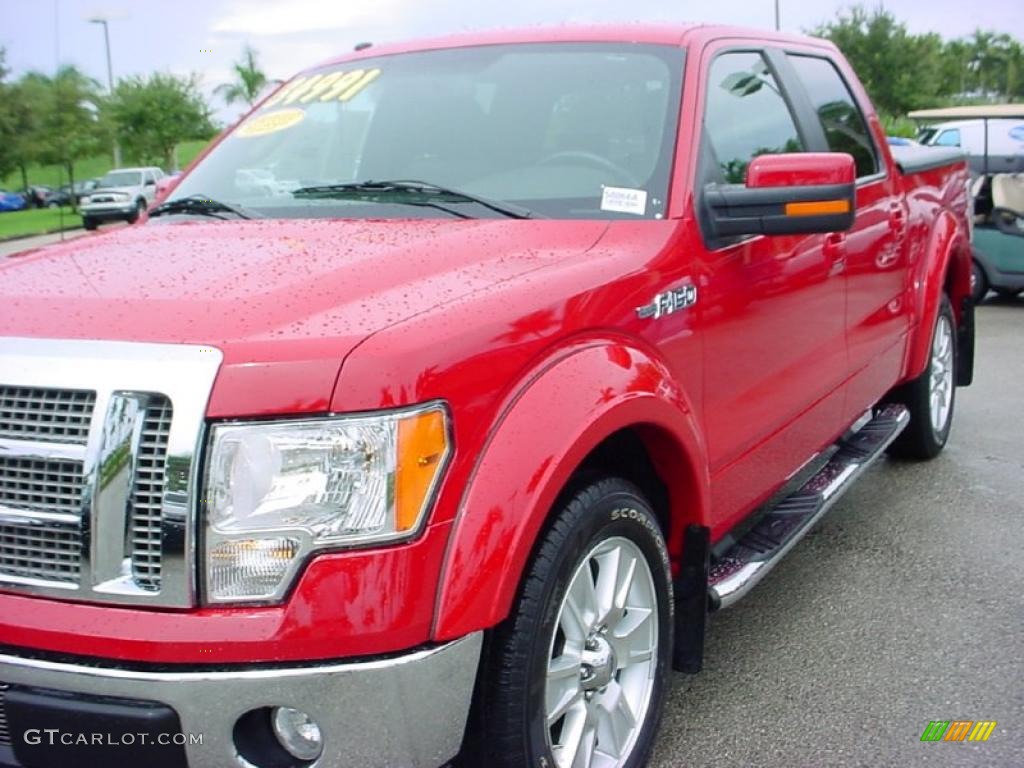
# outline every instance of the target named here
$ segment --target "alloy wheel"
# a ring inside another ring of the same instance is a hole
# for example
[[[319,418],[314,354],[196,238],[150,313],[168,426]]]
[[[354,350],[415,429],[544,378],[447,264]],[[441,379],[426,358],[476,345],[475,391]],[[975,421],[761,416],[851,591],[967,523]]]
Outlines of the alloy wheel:
[[[932,426],[937,435],[942,433],[946,426],[951,412],[954,382],[953,359],[953,334],[949,317],[940,314],[936,326],[932,349],[930,368],[930,414]]]
[[[545,690],[546,734],[557,768],[621,768],[632,753],[650,707],[658,659],[658,597],[650,567],[638,546],[627,538],[613,537],[600,542],[585,556],[572,577],[561,604],[550,645]]]

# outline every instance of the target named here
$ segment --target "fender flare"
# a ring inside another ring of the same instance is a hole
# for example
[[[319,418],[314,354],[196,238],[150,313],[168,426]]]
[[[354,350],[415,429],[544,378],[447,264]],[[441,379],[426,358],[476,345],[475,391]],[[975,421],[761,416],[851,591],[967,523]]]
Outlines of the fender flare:
[[[669,492],[672,522],[669,552],[681,550],[685,523],[705,524],[708,504],[705,450],[693,408],[665,366],[649,354],[624,341],[593,341],[582,343],[542,365],[508,399],[479,456],[461,500],[445,558],[435,614],[433,638],[441,642],[498,624],[509,614],[526,565],[558,495],[587,455],[607,437],[624,428],[633,427],[645,430],[645,444]]]
[[[970,277],[972,254],[961,227],[954,216],[948,211],[943,211],[934,223],[924,254],[923,264],[915,280],[915,303],[919,320],[911,335],[906,366],[906,380],[916,378],[924,371],[929,359],[932,335],[947,278],[952,274],[951,300],[959,327],[965,324],[963,299],[970,296]]]

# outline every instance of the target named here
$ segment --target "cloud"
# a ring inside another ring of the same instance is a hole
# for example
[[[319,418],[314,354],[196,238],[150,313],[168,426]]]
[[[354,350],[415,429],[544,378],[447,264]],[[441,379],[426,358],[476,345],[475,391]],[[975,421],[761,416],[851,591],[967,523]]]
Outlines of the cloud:
[[[268,37],[329,30],[347,29],[384,24],[391,20],[397,21],[415,10],[413,0],[375,0],[371,2],[346,2],[335,0],[295,0],[285,3],[274,0],[230,0],[224,14],[212,24],[212,30],[216,33],[254,37]]]

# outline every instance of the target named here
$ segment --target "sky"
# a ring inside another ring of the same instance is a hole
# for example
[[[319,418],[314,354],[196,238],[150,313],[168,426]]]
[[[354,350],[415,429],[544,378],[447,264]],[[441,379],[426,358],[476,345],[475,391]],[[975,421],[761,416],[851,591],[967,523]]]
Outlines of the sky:
[[[467,0],[167,0],[0,0],[0,46],[7,49],[7,64],[15,76],[32,69],[52,73],[58,64],[74,64],[105,85],[107,78],[102,26],[87,20],[99,16],[108,18],[114,78],[165,70],[177,74],[198,73],[208,96],[216,85],[231,80],[231,67],[247,41],[258,51],[260,63],[270,78],[286,79],[299,70],[350,50],[357,42],[382,42],[484,29],[577,23],[626,22],[712,22],[764,28],[774,27],[774,0],[518,0],[514,2]],[[915,33],[936,32],[947,38],[969,35],[977,27],[1024,34],[1024,0],[884,0],[884,6]],[[799,33],[834,18],[852,4],[849,0],[780,0],[782,30]],[[216,117],[226,122],[237,113],[217,103]],[[868,0],[865,4],[873,8],[878,0]]]

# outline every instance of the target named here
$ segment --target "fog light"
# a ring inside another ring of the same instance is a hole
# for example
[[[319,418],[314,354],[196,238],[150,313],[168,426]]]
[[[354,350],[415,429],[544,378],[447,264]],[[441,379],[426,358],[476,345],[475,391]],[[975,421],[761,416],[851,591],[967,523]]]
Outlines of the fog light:
[[[288,753],[297,759],[304,761],[312,761],[317,759],[323,751],[323,744],[321,730],[317,723],[306,713],[289,707],[278,707],[273,710],[272,717],[272,724],[274,733],[280,743]]]
[[[299,550],[300,544],[296,538],[281,538],[228,540],[217,545],[210,551],[210,568],[208,590],[211,599],[220,600],[242,596],[249,598],[270,598],[277,592],[282,581],[287,575]]]

